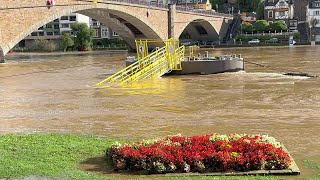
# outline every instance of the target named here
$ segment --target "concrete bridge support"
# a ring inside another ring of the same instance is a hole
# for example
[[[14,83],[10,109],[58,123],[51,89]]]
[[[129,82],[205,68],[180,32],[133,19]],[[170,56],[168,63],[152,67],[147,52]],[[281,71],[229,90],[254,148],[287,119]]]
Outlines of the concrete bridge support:
[[[4,54],[2,48],[0,46],[0,63],[4,63]]]
[[[175,25],[176,9],[176,5],[174,4],[169,4],[168,20],[168,37],[170,38],[177,39],[180,37],[175,37]]]

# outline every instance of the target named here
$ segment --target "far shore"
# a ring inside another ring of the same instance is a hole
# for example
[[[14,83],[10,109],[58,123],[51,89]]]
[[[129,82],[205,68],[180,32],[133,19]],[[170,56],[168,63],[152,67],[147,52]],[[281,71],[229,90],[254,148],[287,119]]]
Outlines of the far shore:
[[[10,57],[11,56],[19,56],[23,55],[30,56],[52,56],[69,55],[95,55],[112,54],[121,54],[128,53],[128,50],[102,50],[98,51],[69,51],[65,52],[61,51],[49,52],[11,52],[6,55],[6,56]]]
[[[94,50],[92,51],[69,51],[65,52],[61,51],[49,52],[11,52],[6,55],[7,57],[22,56],[53,56],[72,55],[95,55],[116,54],[121,54],[136,53],[134,52],[130,52],[127,50],[102,50],[96,51],[98,50]],[[200,47],[201,50],[218,49],[226,49],[235,48],[239,49],[246,48],[277,48],[296,47],[313,47],[310,45],[296,45],[290,46],[287,44],[264,45],[252,45],[244,44],[242,45],[224,44],[222,45],[218,45],[210,47]],[[188,46],[186,46],[186,49],[188,49]]]

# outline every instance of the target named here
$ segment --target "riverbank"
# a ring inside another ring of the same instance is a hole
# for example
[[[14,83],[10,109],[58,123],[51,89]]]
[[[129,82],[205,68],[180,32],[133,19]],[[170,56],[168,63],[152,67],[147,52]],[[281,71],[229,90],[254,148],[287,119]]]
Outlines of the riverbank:
[[[43,178],[47,177],[55,179],[124,179],[136,179],[140,178],[147,179],[199,179],[204,180],[208,179],[219,180],[224,180],[228,179],[235,180],[276,180],[283,179],[285,176],[267,176],[269,177],[254,176],[214,177],[210,176],[188,177],[174,177],[158,175],[149,176],[151,175],[123,174],[114,172],[108,168],[102,157],[105,153],[106,148],[110,147],[115,140],[111,139],[97,137],[60,134],[29,134],[27,135],[4,135],[0,136],[0,154],[3,156],[0,159],[0,178],[21,178],[30,177]],[[320,178],[319,173],[318,176],[307,178],[310,180],[315,180]],[[319,164],[313,165],[319,169]],[[286,177],[285,179],[290,179],[290,177]],[[80,169],[87,169],[85,171]]]
[[[227,48],[242,47],[246,47],[244,48],[251,47],[289,47],[289,44],[287,43],[272,43],[264,44],[266,43],[262,43],[260,44],[228,44],[214,45],[214,48]],[[297,43],[293,46],[295,47],[300,46],[310,46],[310,43],[306,42],[307,43]]]
[[[12,52],[7,54],[6,57],[21,56],[40,56],[38,57],[45,56],[66,56],[83,55],[99,55],[116,54],[121,54],[128,53],[128,50],[104,50],[102,51],[75,51],[61,52],[63,51],[57,52]]]

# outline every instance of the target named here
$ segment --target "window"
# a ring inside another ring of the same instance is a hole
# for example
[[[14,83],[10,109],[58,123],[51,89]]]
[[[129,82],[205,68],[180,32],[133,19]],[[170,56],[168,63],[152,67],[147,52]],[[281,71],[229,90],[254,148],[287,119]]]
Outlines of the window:
[[[67,16],[63,16],[59,19],[62,20],[68,20],[69,17]]]
[[[108,37],[108,29],[106,28],[104,29],[102,29],[102,35],[100,36],[104,37]]]
[[[76,21],[76,16],[70,16],[70,21]]]
[[[55,24],[54,27],[54,29],[60,29],[59,24]]]
[[[48,24],[47,23],[46,28],[52,28],[53,27],[52,24]]]
[[[62,24],[62,28],[69,28],[69,24]]]
[[[314,5],[314,7],[320,7],[320,3],[319,2],[315,2]]]
[[[95,29],[93,37],[99,37],[99,30],[97,29]]]
[[[53,36],[53,32],[47,32],[47,36]]]
[[[39,32],[39,36],[44,36],[44,32]]]
[[[31,33],[31,36],[37,36],[39,35],[35,32]]]
[[[273,18],[273,11],[268,11],[268,18]]]
[[[279,14],[280,17],[282,17],[286,15],[284,11],[280,11]]]
[[[113,36],[120,36],[115,32],[113,32]]]
[[[319,11],[315,11],[314,10],[313,15],[319,15]]]

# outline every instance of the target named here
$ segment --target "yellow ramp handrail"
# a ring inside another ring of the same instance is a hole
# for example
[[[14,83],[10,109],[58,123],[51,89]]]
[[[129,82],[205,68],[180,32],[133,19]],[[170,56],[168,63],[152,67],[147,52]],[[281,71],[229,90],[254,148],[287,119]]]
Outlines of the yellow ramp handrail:
[[[161,48],[152,53],[147,56],[128,66],[120,71],[105,79],[96,84],[98,86],[100,86],[106,82],[111,83],[116,83],[116,82],[120,83],[129,77],[136,73],[142,69],[146,67],[154,61],[160,56],[165,56],[166,52],[166,48],[165,46]]]
[[[167,45],[161,48],[141,59],[120,71],[98,83],[95,85],[100,86],[107,82],[111,84],[113,83],[117,83],[121,85],[127,84],[136,81],[142,80],[148,78],[159,77],[168,72],[172,70],[180,70],[182,69],[181,65],[181,61],[183,61],[184,57],[185,50],[185,46],[175,47],[173,49],[171,44],[167,44]]]

